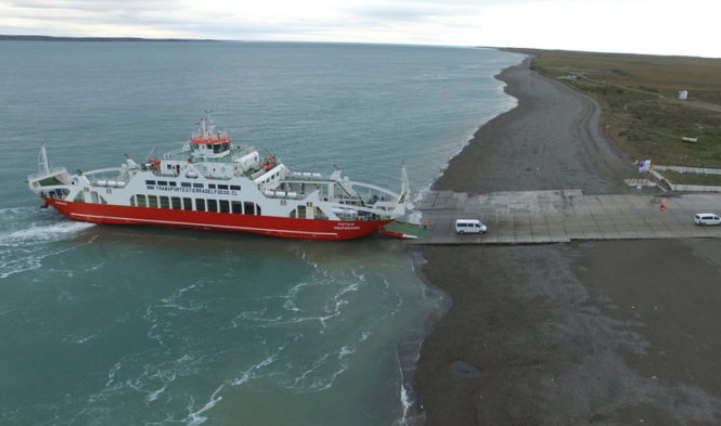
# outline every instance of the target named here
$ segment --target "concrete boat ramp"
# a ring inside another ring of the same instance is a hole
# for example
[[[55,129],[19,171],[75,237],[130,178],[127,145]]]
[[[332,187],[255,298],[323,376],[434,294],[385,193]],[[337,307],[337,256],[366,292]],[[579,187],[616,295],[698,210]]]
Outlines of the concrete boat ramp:
[[[410,244],[456,245],[461,244],[536,244],[565,243],[575,240],[602,240],[680,238],[721,238],[721,227],[699,227],[694,224],[693,218],[696,213],[704,212],[721,213],[721,196],[717,194],[695,194],[673,195],[658,193],[650,194],[588,195],[579,190],[560,190],[554,191],[501,192],[486,194],[455,193],[450,191],[430,192],[424,198],[419,207],[428,226],[425,238],[406,241]],[[455,219],[481,219],[489,228],[485,235],[456,235],[454,227]],[[661,201],[665,199],[665,210],[661,209]]]

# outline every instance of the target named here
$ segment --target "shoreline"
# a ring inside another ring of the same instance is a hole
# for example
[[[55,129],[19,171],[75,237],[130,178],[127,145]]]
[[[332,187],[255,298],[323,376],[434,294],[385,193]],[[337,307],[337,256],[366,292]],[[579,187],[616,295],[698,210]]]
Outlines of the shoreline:
[[[447,294],[451,306],[433,323],[423,341],[414,376],[414,410],[427,426],[489,424],[625,424],[632,423],[669,424],[718,421],[721,417],[721,382],[716,361],[721,353],[721,333],[709,328],[721,319],[715,307],[721,300],[716,288],[721,269],[721,255],[707,240],[667,240],[572,243],[568,245],[416,247],[412,252],[425,260],[416,273],[433,289]],[[520,64],[505,69],[496,77],[506,83],[505,92],[518,99],[517,106],[484,124],[433,185],[432,189],[474,193],[539,190],[580,189],[586,194],[608,194],[633,192],[622,181],[634,173],[629,161],[604,138],[599,127],[600,107],[591,99],[529,69],[529,57]],[[687,336],[698,333],[704,338],[702,348]],[[689,299],[684,307],[676,306],[680,294]],[[694,282],[691,296],[685,293],[688,280]]]
[[[470,130],[463,144],[459,146],[457,150],[451,154],[438,170],[436,175],[429,180],[424,182],[423,186],[417,193],[416,197],[412,201],[414,205],[420,203],[425,195],[431,191],[436,190],[436,182],[441,179],[450,167],[451,161],[460,156],[464,151],[476,138],[479,132],[487,125],[501,116],[515,110],[519,106],[518,98],[512,95],[507,92],[507,83],[499,78],[506,69],[515,67],[520,65],[526,60],[530,58],[527,54],[522,54],[527,57],[515,65],[511,65],[500,70],[493,78],[503,83],[502,90],[505,95],[512,99],[514,104],[507,109],[503,109],[498,112],[485,121],[476,126],[474,129]],[[509,52],[521,55],[520,52]],[[420,211],[416,211],[420,217]]]
[[[631,177],[634,171],[629,160],[614,146],[606,140],[599,127],[600,107],[595,101],[555,81],[546,78],[530,70],[530,55],[519,64],[503,69],[495,78],[505,83],[504,92],[517,100],[516,107],[498,115],[481,126],[459,154],[452,158],[441,176],[432,185],[433,190],[451,190],[456,192],[483,193],[498,191],[554,190],[560,189],[583,189],[585,193],[622,193],[630,191],[619,177]],[[518,174],[509,178],[509,170]]]

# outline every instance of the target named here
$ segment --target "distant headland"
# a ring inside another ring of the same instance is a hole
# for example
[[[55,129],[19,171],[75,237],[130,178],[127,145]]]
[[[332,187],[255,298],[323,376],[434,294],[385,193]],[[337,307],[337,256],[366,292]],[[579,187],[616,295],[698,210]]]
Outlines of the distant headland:
[[[0,40],[27,41],[44,41],[97,42],[213,42],[219,40],[207,39],[193,39],[171,38],[150,38],[128,37],[59,37],[36,35],[6,35],[0,34]]]

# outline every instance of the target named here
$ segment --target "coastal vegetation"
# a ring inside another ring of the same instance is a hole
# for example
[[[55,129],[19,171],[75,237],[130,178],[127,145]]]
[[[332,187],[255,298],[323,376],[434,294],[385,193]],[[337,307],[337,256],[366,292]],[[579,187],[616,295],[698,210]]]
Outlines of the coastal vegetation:
[[[667,170],[662,172],[664,178],[667,179],[673,183],[691,185],[714,186],[721,186],[721,175],[702,174],[690,173],[680,173]]]
[[[721,168],[721,59],[677,57],[534,50],[533,68],[548,77],[555,78],[597,100],[603,110],[602,126],[607,136],[632,159],[651,159],[654,164]],[[678,99],[681,91],[687,91],[687,100]]]

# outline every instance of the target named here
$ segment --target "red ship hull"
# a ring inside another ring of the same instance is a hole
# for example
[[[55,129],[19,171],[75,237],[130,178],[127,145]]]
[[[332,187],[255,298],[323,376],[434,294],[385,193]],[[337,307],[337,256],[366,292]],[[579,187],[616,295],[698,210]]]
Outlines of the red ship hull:
[[[138,207],[71,202],[52,199],[47,199],[46,203],[51,205],[68,218],[76,220],[99,223],[131,225],[148,225],[252,233],[278,237],[300,239],[341,240],[359,238],[377,231],[392,220],[364,221],[336,221],[289,218],[223,213],[202,212],[181,210]]]

